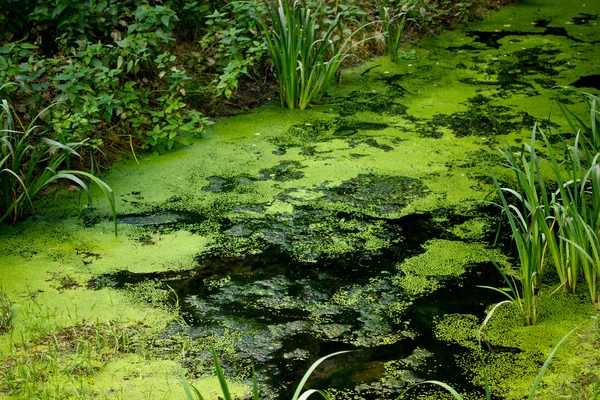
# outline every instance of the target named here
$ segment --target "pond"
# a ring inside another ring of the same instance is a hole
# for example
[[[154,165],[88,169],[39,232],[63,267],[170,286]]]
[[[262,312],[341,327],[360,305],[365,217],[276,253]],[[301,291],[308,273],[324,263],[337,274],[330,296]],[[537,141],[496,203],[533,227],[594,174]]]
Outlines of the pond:
[[[429,379],[442,380],[474,398],[483,396],[481,360],[485,357],[495,398],[523,398],[552,346],[575,325],[588,332],[595,309],[583,297],[543,291],[539,326],[523,328],[514,309],[502,307],[490,321],[483,352],[475,335],[489,308],[504,297],[479,286],[504,286],[492,260],[507,266],[516,260],[498,208],[483,201],[493,189],[487,166],[506,183],[512,174],[498,165],[498,147],[527,141],[536,122],[557,142],[570,136],[554,102],[558,86],[572,85],[597,94],[600,70],[595,60],[600,34],[600,4],[564,6],[562,1],[524,1],[500,11],[479,23],[420,42],[411,58],[394,63],[381,58],[343,73],[341,85],[307,111],[290,111],[273,104],[216,122],[197,143],[163,154],[137,155],[141,165],[126,160],[112,167],[105,180],[117,193],[119,237],[113,237],[109,210],[98,195],[93,207],[83,208],[71,192],[46,198],[31,218],[13,227],[0,226],[0,282],[13,301],[13,334],[2,336],[2,355],[8,360],[22,341],[38,349],[56,341],[55,357],[72,366],[68,373],[44,373],[45,391],[89,398],[183,398],[182,373],[209,398],[217,398],[209,345],[215,346],[236,394],[248,394],[252,365],[264,398],[289,398],[306,369],[318,358],[339,350],[359,350],[328,359],[307,383],[314,388],[330,389],[336,400],[394,398],[412,383]],[[97,350],[87,359],[94,373],[83,374],[80,350],[58,346],[68,331],[80,342],[93,343],[103,336],[128,342],[109,354]],[[563,369],[549,375],[551,384],[543,395],[554,399],[571,362],[568,353],[553,361]],[[413,395],[443,398],[437,389],[425,389]],[[576,96],[565,97],[577,113],[584,109]]]

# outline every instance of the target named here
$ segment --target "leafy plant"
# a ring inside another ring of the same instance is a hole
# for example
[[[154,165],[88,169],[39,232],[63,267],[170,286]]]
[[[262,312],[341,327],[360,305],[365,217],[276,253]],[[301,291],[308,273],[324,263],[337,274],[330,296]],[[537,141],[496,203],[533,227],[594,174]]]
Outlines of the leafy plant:
[[[219,75],[214,82],[217,95],[229,98],[234,94],[238,87],[238,83],[242,76],[251,77],[251,72],[263,57],[266,51],[266,46],[259,34],[259,29],[255,16],[256,4],[252,2],[233,2],[207,16],[206,21],[208,30],[199,43],[205,52],[209,54],[207,58],[209,65],[214,67]]]
[[[33,208],[33,199],[43,191],[50,184],[61,179],[65,179],[83,189],[91,203],[91,193],[83,179],[87,178],[101,189],[109,202],[114,218],[115,236],[117,233],[117,226],[114,194],[111,188],[104,182],[92,174],[76,170],[59,170],[64,164],[68,166],[71,156],[80,157],[76,150],[85,144],[84,142],[70,143],[61,143],[43,136],[37,132],[36,118],[26,127],[17,119],[22,130],[16,129],[12,110],[7,101],[3,99],[0,108],[0,120],[3,125],[0,140],[0,222],[7,219],[13,223],[23,216],[26,211]]]
[[[275,70],[282,104],[291,109],[305,109],[311,101],[320,99],[325,93],[343,61],[349,56],[353,46],[352,38],[360,29],[344,39],[340,21],[341,13],[336,14],[331,22],[327,22],[320,3],[310,3],[305,5],[299,1],[281,0],[273,1],[265,0],[266,14],[270,17],[271,29],[267,20],[259,11],[259,20]]]

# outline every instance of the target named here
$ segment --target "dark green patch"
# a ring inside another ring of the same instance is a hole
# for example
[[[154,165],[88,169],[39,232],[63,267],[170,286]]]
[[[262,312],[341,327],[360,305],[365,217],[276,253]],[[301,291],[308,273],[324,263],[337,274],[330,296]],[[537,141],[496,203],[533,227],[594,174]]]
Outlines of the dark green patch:
[[[457,112],[449,115],[443,114],[437,114],[433,116],[431,120],[426,120],[413,118],[412,120],[416,125],[416,130],[422,137],[439,138],[444,135],[439,128],[445,128],[450,130],[452,135],[457,137],[476,136],[496,136],[509,134],[518,132],[522,129],[529,129],[534,125],[535,120],[532,116],[525,112],[513,112],[511,108],[504,106],[497,106],[488,103],[488,98],[478,95],[467,102],[468,109],[465,111]]]
[[[581,13],[576,16],[572,18],[571,23],[577,25],[584,25],[588,26],[590,25],[590,21],[597,21],[598,19],[598,14],[593,14]]]
[[[525,79],[529,77],[537,77],[542,87],[546,88],[555,83],[551,80],[565,69],[571,68],[564,59],[556,59],[561,54],[560,50],[537,47],[512,52],[507,58],[498,59],[490,63],[475,57],[471,69],[492,76],[496,76],[495,80],[484,80],[472,78],[462,78],[459,82],[481,86],[499,86],[499,91],[493,96],[504,98],[511,94],[523,94],[531,96],[539,94],[533,85]],[[479,67],[484,64],[486,68]]]
[[[225,192],[232,192],[237,188],[242,185],[247,185],[251,184],[257,180],[252,177],[245,175],[241,175],[236,177],[227,177],[213,176],[206,178],[210,183],[208,186],[201,188],[201,191],[218,193]]]
[[[117,218],[118,222],[123,224],[140,227],[157,227],[161,226],[174,224],[178,222],[182,217],[178,214],[170,212],[157,212],[142,215],[136,214],[124,215]]]
[[[498,32],[474,31],[470,31],[466,32],[468,36],[474,37],[474,42],[481,43],[490,48],[498,49],[501,47],[500,40],[506,37],[521,36],[554,36],[565,37],[575,42],[584,43],[584,41],[578,38],[571,36],[565,28],[561,27],[553,27],[548,25],[553,21],[545,19],[541,19],[534,22],[534,26],[538,28],[545,28],[544,32],[533,32],[511,31],[505,30]]]
[[[330,187],[325,184],[318,189],[324,196],[319,202],[344,204],[364,213],[380,216],[399,214],[412,200],[426,196],[428,191],[425,185],[418,179],[400,176],[385,176],[369,174],[360,174],[355,178],[343,182],[340,186]]]
[[[569,85],[575,87],[580,88],[593,88],[599,90],[600,90],[600,74],[595,74],[597,75],[593,75],[583,76],[581,77],[576,81]]]
[[[407,107],[395,101],[395,99],[404,93],[404,89],[394,83],[390,87],[390,93],[385,94],[381,93],[358,91],[351,92],[348,96],[342,98],[342,103],[333,104],[335,110],[343,117],[356,115],[357,113],[367,111],[375,113],[379,115],[405,115]]]
[[[377,142],[375,139],[368,139],[364,141],[364,143],[371,147],[379,149],[388,152],[393,150],[394,148],[391,146]]]
[[[273,167],[268,169],[264,169],[259,171],[259,180],[265,181],[268,180],[272,180],[280,182],[300,179],[304,177],[304,172],[299,170],[305,167],[296,161],[282,161],[277,165]]]
[[[383,123],[378,123],[358,121],[347,121],[342,119],[338,122],[339,124],[333,135],[339,137],[344,137],[351,136],[355,134],[359,131],[377,131],[385,129],[389,126]]]

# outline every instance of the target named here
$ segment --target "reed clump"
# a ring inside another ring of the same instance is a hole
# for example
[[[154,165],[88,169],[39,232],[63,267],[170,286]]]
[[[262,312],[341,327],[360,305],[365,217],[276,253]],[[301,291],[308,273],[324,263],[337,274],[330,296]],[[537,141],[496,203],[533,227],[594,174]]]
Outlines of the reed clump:
[[[525,325],[535,324],[537,317],[537,304],[536,293],[546,264],[553,264],[560,280],[558,288],[575,294],[580,280],[585,282],[592,303],[599,303],[598,278],[600,267],[600,136],[598,130],[600,115],[598,109],[599,97],[586,93],[582,93],[589,107],[589,122],[584,121],[560,103],[561,108],[575,135],[574,143],[564,147],[559,158],[544,132],[535,125],[530,142],[522,145],[519,151],[514,151],[508,146],[499,151],[505,160],[505,166],[514,172],[517,184],[513,187],[503,187],[489,169],[500,201],[499,205],[508,220],[519,258],[519,268],[515,276],[521,283],[519,291],[514,282],[505,277],[511,288],[510,293],[504,292],[519,309]],[[538,134],[542,139],[545,149],[543,153],[536,149]]]
[[[334,80],[343,61],[350,56],[353,48],[364,40],[357,42],[353,40],[355,35],[363,29],[359,28],[349,35],[345,34],[339,12],[330,18],[325,9],[325,3],[320,1],[307,3],[301,1],[281,0],[264,0],[265,13],[257,11],[259,21],[279,85],[281,104],[291,109],[305,109],[312,101],[321,99]]]

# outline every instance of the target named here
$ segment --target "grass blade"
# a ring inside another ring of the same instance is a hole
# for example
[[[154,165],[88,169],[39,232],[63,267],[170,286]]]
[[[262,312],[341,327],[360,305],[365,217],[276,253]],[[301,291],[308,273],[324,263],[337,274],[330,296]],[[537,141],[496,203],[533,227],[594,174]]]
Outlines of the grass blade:
[[[558,349],[561,345],[576,329],[572,329],[572,330],[562,337],[560,341],[556,345],[548,357],[540,370],[532,387],[531,388],[530,393],[527,400],[533,400],[536,391],[538,386],[542,379],[544,374],[546,371],[551,361]]]
[[[314,362],[305,374],[302,379],[298,385],[296,390],[291,400],[299,400],[301,392],[310,376],[314,371],[322,362],[331,357],[342,354],[352,352],[352,350],[345,351],[341,351],[330,354],[323,357]]]
[[[227,382],[222,369],[219,362],[217,354],[214,348],[211,345],[211,350],[215,366],[215,370],[224,396],[224,400],[232,400],[231,394],[230,394]]]

